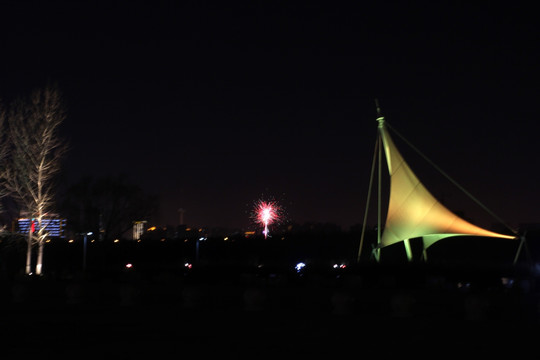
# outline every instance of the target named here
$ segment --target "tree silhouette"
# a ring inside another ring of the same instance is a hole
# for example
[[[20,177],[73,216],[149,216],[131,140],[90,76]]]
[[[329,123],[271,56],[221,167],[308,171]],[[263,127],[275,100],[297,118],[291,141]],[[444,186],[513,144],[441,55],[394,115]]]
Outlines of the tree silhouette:
[[[55,86],[48,86],[43,89],[34,90],[28,99],[18,99],[12,103],[7,112],[7,159],[3,173],[4,185],[9,193],[17,202],[22,210],[35,226],[36,232],[29,231],[27,238],[26,274],[32,273],[31,262],[33,245],[37,245],[38,252],[35,270],[37,275],[42,275],[44,241],[49,235],[43,220],[47,217],[51,217],[54,209],[55,191],[55,177],[59,171],[63,154],[67,149],[67,145],[58,134],[59,128],[66,116],[60,92]]]
[[[157,197],[147,194],[138,186],[130,182],[125,175],[119,175],[97,178],[87,176],[68,188],[61,206],[62,212],[68,220],[67,229],[76,233],[93,232],[99,235],[100,240],[114,239],[123,237],[126,232],[132,228],[134,221],[151,218],[157,208]]]

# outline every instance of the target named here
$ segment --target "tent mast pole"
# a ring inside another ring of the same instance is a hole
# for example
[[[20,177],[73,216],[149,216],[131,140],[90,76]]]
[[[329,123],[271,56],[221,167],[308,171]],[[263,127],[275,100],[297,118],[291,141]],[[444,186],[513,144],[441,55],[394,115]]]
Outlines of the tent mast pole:
[[[378,203],[377,226],[377,246],[375,250],[375,258],[378,263],[380,260],[380,255],[381,233],[381,222],[382,190],[381,191],[382,183],[381,179],[382,177],[382,146],[378,146]],[[375,99],[376,108],[377,114],[377,119],[379,131],[379,142],[381,142],[381,130],[384,125],[384,118],[381,114],[381,110],[379,104],[378,99]]]
[[[380,139],[377,137],[375,144],[374,157],[373,156],[371,171],[369,184],[367,197],[365,210],[364,217],[360,242],[357,258],[358,264],[361,260],[361,255],[363,247],[364,237],[365,231],[367,224],[367,219],[370,201],[372,190],[373,179],[375,171],[375,166],[377,155]]]
[[[378,199],[377,222],[377,244],[375,258],[378,263],[380,260],[380,255],[381,233],[381,202],[382,204],[381,197],[382,199],[381,192],[381,173],[382,167],[381,160],[382,150],[382,146],[379,146],[378,149]]]

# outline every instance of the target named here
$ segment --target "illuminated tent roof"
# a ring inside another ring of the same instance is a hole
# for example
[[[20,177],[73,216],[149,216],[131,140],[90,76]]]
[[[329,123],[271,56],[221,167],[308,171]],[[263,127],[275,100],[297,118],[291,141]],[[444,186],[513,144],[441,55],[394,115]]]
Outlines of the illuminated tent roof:
[[[410,239],[422,237],[424,245],[424,250],[441,239],[454,236],[473,236],[492,237],[510,239],[516,239],[516,236],[505,235],[487,230],[472,224],[459,217],[444,206],[430,193],[413,172],[396,147],[386,128],[383,116],[378,118],[380,136],[383,144],[390,176],[390,194],[385,226],[379,245],[379,248]]]

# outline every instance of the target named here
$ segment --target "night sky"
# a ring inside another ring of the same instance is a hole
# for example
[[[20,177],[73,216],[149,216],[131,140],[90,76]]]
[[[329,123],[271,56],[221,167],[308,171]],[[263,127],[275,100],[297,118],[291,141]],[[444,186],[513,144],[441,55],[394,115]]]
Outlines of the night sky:
[[[156,225],[179,224],[178,208],[185,208],[184,222],[194,226],[250,228],[250,212],[258,198],[277,199],[284,209],[286,222],[332,222],[345,229],[362,222],[377,131],[375,104],[377,98],[388,123],[493,212],[512,226],[540,221],[538,140],[540,61],[538,23],[532,2],[388,2],[250,1],[246,2],[200,1],[35,1],[3,1],[0,10],[0,96],[7,101],[52,81],[59,85],[69,114],[61,130],[71,147],[63,163],[62,182],[74,183],[85,175],[101,176],[124,174],[146,191],[160,196],[161,206]],[[411,167],[437,198],[479,225],[490,226],[494,221],[472,202],[461,201],[460,191],[432,173],[394,137]]]

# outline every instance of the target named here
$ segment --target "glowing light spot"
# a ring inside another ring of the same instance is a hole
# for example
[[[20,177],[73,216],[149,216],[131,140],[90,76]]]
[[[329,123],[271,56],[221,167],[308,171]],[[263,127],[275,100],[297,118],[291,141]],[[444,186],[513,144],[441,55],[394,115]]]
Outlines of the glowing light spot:
[[[263,233],[265,238],[267,238],[269,233],[269,225],[278,222],[280,219],[280,212],[281,210],[277,203],[273,201],[264,201],[260,200],[255,204],[255,208],[252,216],[257,223],[263,225]]]

